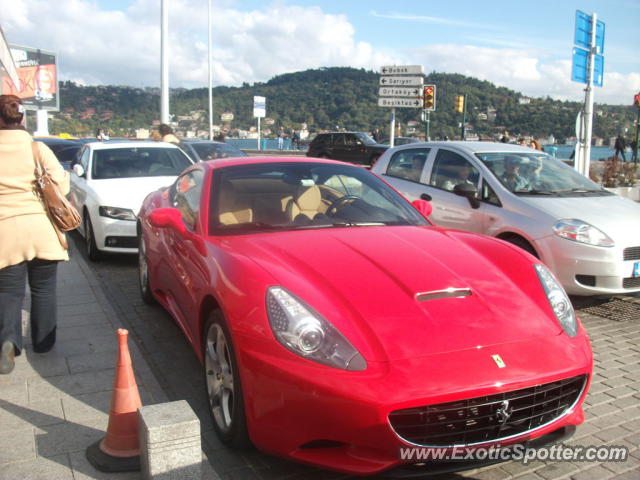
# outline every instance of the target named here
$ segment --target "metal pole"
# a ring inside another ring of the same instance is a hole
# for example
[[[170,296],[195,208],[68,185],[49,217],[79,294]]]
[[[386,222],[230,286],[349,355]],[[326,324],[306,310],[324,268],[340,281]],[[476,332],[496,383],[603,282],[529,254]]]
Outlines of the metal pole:
[[[389,140],[390,147],[394,147],[395,131],[395,107],[393,107],[391,111],[390,133],[390,142]]]
[[[258,141],[257,150],[260,151],[261,149],[261,124],[260,119],[262,118],[258,116],[257,118],[258,122]]]
[[[208,0],[208,73],[209,105],[209,140],[213,140],[213,105],[212,82],[212,60],[211,56],[212,38],[211,30],[212,28],[212,13],[211,0]]]
[[[430,112],[431,111],[427,110],[426,123],[426,136],[425,141],[430,141]]]
[[[161,0],[161,123],[169,124],[169,86],[168,63],[168,0]]]
[[[637,109],[636,131],[635,138],[635,143],[633,151],[633,156],[634,164],[637,164],[639,162],[638,157],[638,142],[639,138],[640,122],[640,105]]]
[[[465,131],[466,115],[467,103],[466,99],[467,95],[465,93],[463,96],[463,116],[461,128],[461,140],[464,141],[465,139]]]
[[[585,132],[584,142],[582,146],[583,150],[582,165],[581,173],[588,178],[589,176],[590,157],[592,133],[593,94],[593,79],[595,62],[596,44],[596,30],[597,14],[592,14],[590,53],[589,56],[587,78],[587,85],[586,89],[584,118]]]

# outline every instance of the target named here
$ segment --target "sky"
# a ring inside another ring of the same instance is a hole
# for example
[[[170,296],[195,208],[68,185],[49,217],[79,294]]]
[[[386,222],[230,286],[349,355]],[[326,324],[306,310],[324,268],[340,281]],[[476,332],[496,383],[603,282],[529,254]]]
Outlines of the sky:
[[[605,23],[603,87],[595,87],[595,103],[631,105],[634,94],[640,92],[640,0],[540,0],[536,2],[456,0],[448,2],[369,0],[212,0],[212,45],[213,85],[233,86],[264,82],[280,74],[324,67],[347,66],[379,72],[382,65],[423,65],[425,73],[457,73],[491,82],[533,97],[548,97],[561,100],[583,101],[585,85],[570,80],[576,9],[595,15]],[[160,0],[0,0],[0,24],[9,43],[57,52],[59,78],[86,85],[160,86]],[[165,0],[169,14],[169,87],[208,87],[208,0]]]

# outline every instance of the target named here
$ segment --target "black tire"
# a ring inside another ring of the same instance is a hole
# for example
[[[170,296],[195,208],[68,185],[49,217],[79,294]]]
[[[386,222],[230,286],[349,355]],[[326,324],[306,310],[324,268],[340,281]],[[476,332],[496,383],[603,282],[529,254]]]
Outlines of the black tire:
[[[97,246],[91,221],[88,212],[85,212],[84,221],[84,233],[86,249],[88,258],[92,261],[99,261],[103,256],[101,251],[97,247]]]
[[[139,252],[138,253],[138,280],[141,297],[146,304],[151,305],[155,304],[156,302],[150,287],[148,267],[146,252],[146,248],[142,231],[141,229],[138,235]]]
[[[517,236],[511,236],[504,238],[504,240],[526,251],[535,257],[540,258],[536,251],[533,247],[528,241],[521,237]]]
[[[203,332],[203,369],[206,393],[209,400],[209,409],[213,422],[214,429],[222,443],[237,448],[247,448],[251,446],[247,428],[242,386],[231,336],[223,316],[219,310],[210,313]]]

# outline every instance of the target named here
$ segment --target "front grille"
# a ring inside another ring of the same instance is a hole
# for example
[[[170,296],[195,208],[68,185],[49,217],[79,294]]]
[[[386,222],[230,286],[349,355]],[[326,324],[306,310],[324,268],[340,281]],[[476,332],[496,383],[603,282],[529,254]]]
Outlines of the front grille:
[[[586,374],[571,378],[519,390],[458,401],[394,411],[388,417],[393,429],[404,440],[414,444],[428,446],[462,446],[494,441],[526,433],[536,429],[560,417],[577,402],[584,388],[587,379]]]
[[[640,286],[640,277],[631,277],[627,278],[623,278],[623,288],[626,288],[630,289],[635,288],[639,288]]]
[[[577,282],[583,285],[588,286],[595,287],[596,285],[596,277],[592,275],[576,275],[575,277]]]
[[[640,246],[636,247],[631,247],[624,249],[623,254],[623,260],[627,261],[628,260],[640,260]]]

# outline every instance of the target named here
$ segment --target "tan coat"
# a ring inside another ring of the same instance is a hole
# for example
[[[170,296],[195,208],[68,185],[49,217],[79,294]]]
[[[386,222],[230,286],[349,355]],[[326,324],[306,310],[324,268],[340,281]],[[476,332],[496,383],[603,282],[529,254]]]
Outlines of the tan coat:
[[[36,258],[48,260],[68,260],[68,253],[61,245],[54,229],[35,190],[35,165],[31,146],[32,138],[25,130],[0,130],[0,269]],[[51,150],[44,144],[38,143],[41,161],[65,196],[69,191],[69,174],[64,170]]]

